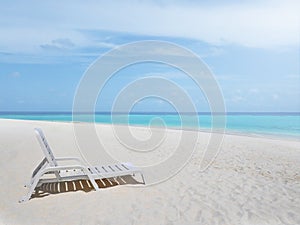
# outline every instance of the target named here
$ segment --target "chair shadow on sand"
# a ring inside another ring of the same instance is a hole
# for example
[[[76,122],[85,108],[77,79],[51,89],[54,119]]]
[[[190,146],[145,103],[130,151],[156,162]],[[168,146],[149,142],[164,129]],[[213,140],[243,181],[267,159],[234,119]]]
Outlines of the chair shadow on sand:
[[[69,192],[73,192],[80,191],[89,192],[95,189],[93,187],[89,180],[76,180],[74,181],[57,182],[53,183],[44,183],[40,186],[36,188],[34,193],[32,194],[31,199],[38,198],[40,198],[48,196],[51,194],[57,194]],[[130,175],[126,175],[122,176],[109,178],[97,179],[95,180],[99,188],[101,189],[114,187],[119,185],[138,184],[143,184],[143,182],[140,182],[136,180]]]

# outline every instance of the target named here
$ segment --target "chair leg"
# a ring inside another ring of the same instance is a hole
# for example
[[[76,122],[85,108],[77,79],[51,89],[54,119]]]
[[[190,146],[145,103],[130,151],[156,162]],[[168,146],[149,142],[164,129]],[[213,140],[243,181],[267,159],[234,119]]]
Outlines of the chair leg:
[[[34,180],[34,181],[31,185],[27,194],[28,195],[23,196],[19,201],[19,203],[25,202],[29,200],[31,197],[38,183],[40,176],[37,176]]]
[[[94,179],[90,176],[88,175],[90,182],[91,180],[92,185],[96,191],[100,190],[95,180],[96,179]]]
[[[86,169],[84,169],[85,174],[87,175],[92,184],[92,185],[96,191],[100,190],[95,180],[92,176],[90,172]]]
[[[145,184],[145,181],[143,173],[140,173],[143,181],[143,184]]]

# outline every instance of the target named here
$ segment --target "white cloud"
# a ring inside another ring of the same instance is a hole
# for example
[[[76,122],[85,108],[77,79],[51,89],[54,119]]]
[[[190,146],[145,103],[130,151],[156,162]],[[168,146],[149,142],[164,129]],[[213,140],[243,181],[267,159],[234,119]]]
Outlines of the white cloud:
[[[9,74],[10,77],[17,78],[21,76],[22,75],[18,72],[11,72],[13,73]]]
[[[244,97],[240,96],[236,95],[238,96],[233,96],[230,100],[234,102],[237,102],[244,101]]]
[[[288,74],[287,76],[286,74],[286,78],[291,79],[300,79],[300,75],[298,74]]]
[[[256,88],[251,88],[249,91],[250,94],[255,94],[259,93],[259,90]]]
[[[85,45],[89,41],[81,33],[77,31],[73,31],[69,29],[55,29],[55,24],[52,24],[52,27],[44,27],[34,28],[32,24],[35,22],[31,22],[25,26],[21,26],[19,27],[14,24],[11,24],[11,27],[1,27],[0,34],[0,51],[6,52],[21,53],[37,53],[42,51],[41,45],[53,44],[53,41],[61,39],[70,39],[76,46]],[[0,19],[2,19],[3,16],[0,16]],[[5,20],[7,21],[7,17]]]
[[[278,100],[279,99],[279,95],[275,93],[275,94],[272,95],[273,100]]]
[[[189,79],[189,76],[187,75],[183,72],[173,72],[175,71],[169,72],[165,72],[165,71],[163,72],[155,72],[147,73],[140,75],[135,76],[137,77],[141,77],[139,76],[146,77],[153,77],[165,79],[170,80],[168,79],[175,80],[184,80]]]
[[[41,48],[51,50],[63,50],[70,49],[74,48],[75,45],[70,39],[66,38],[61,38],[53,40],[52,39],[51,43],[47,44],[44,44],[40,45]]]
[[[223,54],[224,54],[225,51],[223,51],[225,50],[219,47],[214,47],[216,46],[209,48],[209,49],[206,53],[199,55],[204,58],[212,56],[219,56]]]
[[[39,46],[60,39],[70,39],[74,45],[84,46],[97,43],[89,37],[84,35],[84,30],[97,30],[101,29],[147,35],[169,36],[195,39],[218,45],[227,44],[235,44],[245,46],[264,48],[275,48],[283,46],[299,46],[299,20],[300,2],[291,0],[285,1],[250,1],[246,3],[214,4],[184,3],[164,1],[160,4],[155,1],[116,1],[112,2],[104,1],[55,1],[11,2],[1,3],[2,11],[0,15],[0,51],[28,52],[40,50]]]

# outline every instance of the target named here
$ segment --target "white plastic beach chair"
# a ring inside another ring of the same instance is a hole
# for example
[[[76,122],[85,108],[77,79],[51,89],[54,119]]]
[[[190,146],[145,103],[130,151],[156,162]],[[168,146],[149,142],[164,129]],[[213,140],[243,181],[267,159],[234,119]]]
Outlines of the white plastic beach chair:
[[[109,165],[105,165],[90,167],[85,165],[81,159],[73,157],[55,158],[51,149],[41,129],[35,128],[36,136],[44,153],[45,157],[33,172],[29,184],[24,186],[30,188],[27,194],[18,201],[23,202],[28,201],[31,197],[35,189],[45,183],[61,182],[79,180],[89,180],[95,190],[100,190],[95,180],[98,179],[117,177],[128,175],[135,176],[135,174],[140,174],[142,179],[141,184],[145,184],[144,177],[142,171],[135,167],[130,163],[120,163]],[[77,162],[77,164],[62,166],[57,163],[60,161],[73,161]],[[41,179],[42,175],[43,176],[47,174],[54,174],[56,178]]]

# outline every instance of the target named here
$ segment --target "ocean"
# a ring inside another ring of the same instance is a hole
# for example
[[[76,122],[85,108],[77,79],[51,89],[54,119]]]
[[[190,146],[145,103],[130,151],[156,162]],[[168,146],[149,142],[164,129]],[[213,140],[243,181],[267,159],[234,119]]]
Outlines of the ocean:
[[[258,135],[285,136],[300,139],[300,113],[244,113],[226,113],[226,133],[241,133],[247,135]],[[179,115],[175,113],[132,113],[128,115],[120,113],[116,114],[113,114],[113,121],[112,118],[111,113],[95,113],[95,122],[99,123],[109,124],[113,123],[118,124],[127,124],[127,120],[130,125],[139,126],[147,126],[151,123],[152,126],[165,126],[169,128],[182,129],[190,129],[206,131],[210,131],[211,127],[211,119],[212,117],[210,113],[200,113],[196,115],[198,117],[199,123],[195,123],[190,114]],[[29,120],[56,121],[61,121],[68,122],[72,121],[72,113],[68,112],[0,112],[0,118],[12,119]],[[90,121],[90,116],[86,114],[81,114],[75,117],[78,122],[94,122],[94,121]],[[181,121],[185,121],[183,125]]]

